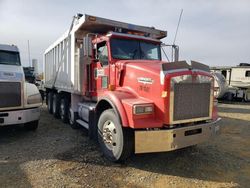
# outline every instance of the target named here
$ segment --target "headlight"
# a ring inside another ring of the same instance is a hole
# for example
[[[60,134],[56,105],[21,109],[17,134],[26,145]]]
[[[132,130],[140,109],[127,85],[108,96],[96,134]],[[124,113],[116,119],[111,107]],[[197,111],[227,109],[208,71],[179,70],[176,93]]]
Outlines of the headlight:
[[[154,108],[153,104],[143,104],[138,105],[134,105],[133,108],[133,112],[135,115],[146,114],[152,114],[154,112]]]
[[[35,104],[43,102],[42,101],[42,99],[40,93],[39,93],[32,95],[28,96],[27,103],[28,104]]]

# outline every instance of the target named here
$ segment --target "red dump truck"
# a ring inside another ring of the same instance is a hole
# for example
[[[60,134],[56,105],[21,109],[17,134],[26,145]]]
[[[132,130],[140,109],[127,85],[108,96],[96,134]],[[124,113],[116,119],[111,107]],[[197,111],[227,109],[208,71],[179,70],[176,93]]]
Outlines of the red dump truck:
[[[191,146],[210,139],[219,132],[217,109],[217,102],[214,97],[213,86],[213,78],[209,72],[209,67],[200,63],[192,61],[190,65],[185,61],[178,61],[177,56],[173,62],[162,62],[161,49],[162,44],[160,40],[167,36],[167,32],[150,27],[130,24],[94,16],[77,14],[74,18],[69,30],[46,50],[44,54],[45,72],[45,85],[48,111],[57,118],[61,118],[64,123],[69,122],[73,129],[82,126],[88,129],[90,138],[97,138],[102,151],[107,158],[113,161],[120,161],[125,159],[133,153],[143,153],[169,151]],[[174,46],[177,55],[178,48]]]

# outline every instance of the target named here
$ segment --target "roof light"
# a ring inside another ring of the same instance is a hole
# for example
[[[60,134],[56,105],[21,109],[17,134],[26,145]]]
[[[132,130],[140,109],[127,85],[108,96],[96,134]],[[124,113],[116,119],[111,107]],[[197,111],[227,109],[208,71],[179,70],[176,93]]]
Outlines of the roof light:
[[[92,16],[90,16],[88,17],[89,21],[96,21],[96,17]]]
[[[145,34],[144,33],[136,32],[128,31],[127,34],[129,34],[141,36],[145,36]]]

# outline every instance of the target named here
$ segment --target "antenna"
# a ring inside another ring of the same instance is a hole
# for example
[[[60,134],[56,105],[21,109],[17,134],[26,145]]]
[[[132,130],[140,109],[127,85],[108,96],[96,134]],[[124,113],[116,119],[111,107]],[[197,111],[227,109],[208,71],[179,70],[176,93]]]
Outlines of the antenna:
[[[180,22],[182,17],[183,11],[183,9],[181,9],[181,12],[179,17],[178,24],[176,30],[174,39],[173,44],[174,46],[176,41],[176,40],[179,28]]]
[[[181,11],[178,22],[175,34],[174,40],[172,46],[172,54],[171,52],[172,57],[172,61],[173,61],[177,62],[179,59],[179,49],[178,45],[175,45],[176,40],[179,28],[180,22],[182,17],[183,11],[183,9],[181,9]]]

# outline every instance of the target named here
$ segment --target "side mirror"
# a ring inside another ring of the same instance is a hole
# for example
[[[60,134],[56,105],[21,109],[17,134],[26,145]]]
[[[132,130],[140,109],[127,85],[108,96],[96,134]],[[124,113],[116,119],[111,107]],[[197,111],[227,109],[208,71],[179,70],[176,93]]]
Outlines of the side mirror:
[[[88,57],[92,57],[93,53],[93,49],[92,38],[90,37],[84,37],[83,40],[83,54],[86,58],[86,56]]]
[[[169,45],[162,43],[161,46],[162,51],[166,57],[169,62],[171,61],[174,62],[178,62],[179,60],[179,46],[174,44],[170,45]],[[170,58],[168,58],[167,54],[164,49],[163,47],[170,47],[172,50],[171,60]]]

